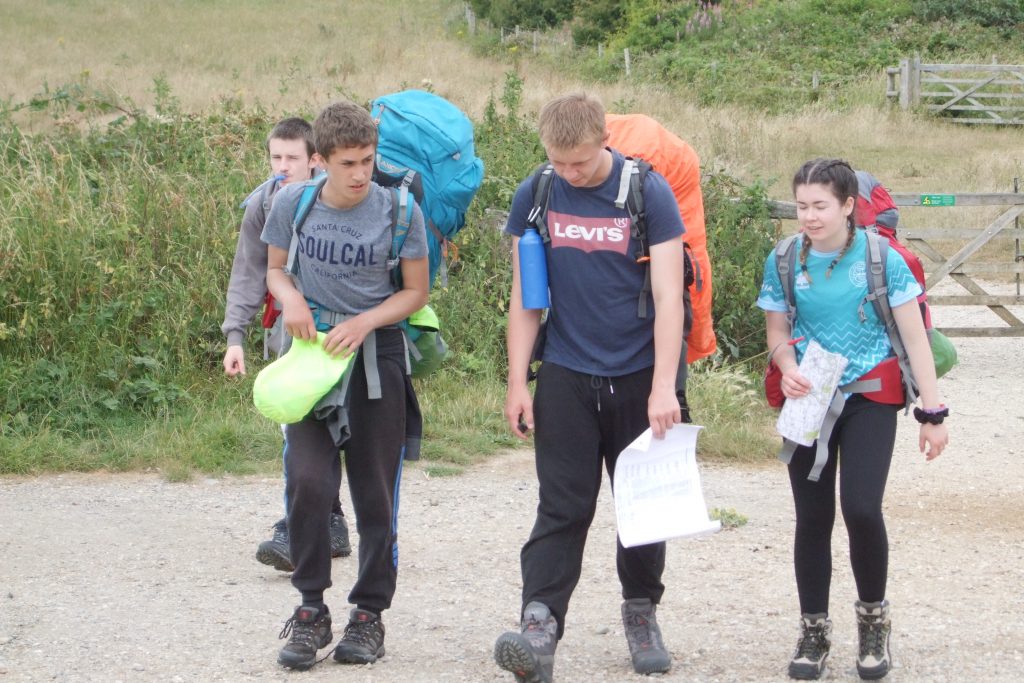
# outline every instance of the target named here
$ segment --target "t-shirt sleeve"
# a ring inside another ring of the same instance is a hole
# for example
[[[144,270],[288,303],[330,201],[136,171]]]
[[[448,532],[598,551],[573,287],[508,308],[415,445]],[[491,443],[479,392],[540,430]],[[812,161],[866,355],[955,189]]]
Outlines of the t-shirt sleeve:
[[[522,180],[514,195],[504,231],[509,234],[516,237],[521,237],[524,233],[527,226],[527,220],[533,205],[532,174],[523,181]]]
[[[890,307],[894,308],[917,298],[923,291],[920,285],[914,276],[902,255],[894,249],[889,249],[886,261],[886,282]]]
[[[655,171],[647,173],[644,184],[643,194],[649,245],[655,245],[673,239],[677,239],[684,234],[685,230],[676,198],[664,177]]]
[[[423,258],[428,256],[428,251],[424,218],[421,210],[418,204],[414,204],[412,217],[408,234],[401,250],[400,258],[415,259]]]
[[[786,302],[783,288],[776,264],[774,249],[768,256],[765,263],[763,279],[756,305],[763,310],[769,312],[788,312],[788,306]]]
[[[303,183],[285,186],[276,194],[261,235],[261,240],[268,245],[288,250],[291,240],[291,223],[302,191]]]

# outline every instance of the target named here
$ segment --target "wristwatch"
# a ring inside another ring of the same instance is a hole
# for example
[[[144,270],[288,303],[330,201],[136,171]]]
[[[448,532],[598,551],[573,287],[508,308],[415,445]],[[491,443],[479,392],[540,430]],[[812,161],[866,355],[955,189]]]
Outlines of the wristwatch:
[[[915,407],[913,413],[916,420],[921,424],[931,424],[935,425],[942,424],[944,420],[949,414],[949,408],[941,404],[937,409],[924,409]]]

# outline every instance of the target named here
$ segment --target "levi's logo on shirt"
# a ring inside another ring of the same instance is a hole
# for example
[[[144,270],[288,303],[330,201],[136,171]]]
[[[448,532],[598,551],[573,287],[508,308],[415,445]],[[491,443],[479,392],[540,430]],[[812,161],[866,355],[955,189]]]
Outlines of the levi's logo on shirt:
[[[630,233],[630,219],[626,217],[586,217],[574,216],[549,210],[546,218],[552,247],[572,247],[588,253],[596,251],[611,251],[625,255],[627,251]]]

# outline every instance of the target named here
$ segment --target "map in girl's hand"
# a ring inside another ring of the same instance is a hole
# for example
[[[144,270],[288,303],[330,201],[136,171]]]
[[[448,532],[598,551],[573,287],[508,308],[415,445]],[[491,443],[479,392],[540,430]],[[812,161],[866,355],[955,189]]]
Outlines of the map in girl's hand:
[[[826,351],[813,339],[808,345],[799,366],[800,373],[812,383],[812,389],[808,395],[796,399],[788,398],[780,412],[776,426],[777,432],[785,438],[804,446],[811,446],[817,438],[840,379],[848,361],[843,355]]]

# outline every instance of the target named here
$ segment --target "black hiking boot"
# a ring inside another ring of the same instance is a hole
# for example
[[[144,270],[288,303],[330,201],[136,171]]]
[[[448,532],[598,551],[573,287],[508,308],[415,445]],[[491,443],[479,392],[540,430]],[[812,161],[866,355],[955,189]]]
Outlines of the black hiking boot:
[[[279,636],[280,640],[291,636],[289,641],[279,653],[278,662],[285,667],[300,670],[307,670],[316,663],[317,650],[329,644],[333,638],[331,627],[332,623],[329,610],[325,605],[322,609],[306,606],[298,606],[291,618],[287,620]]]
[[[295,569],[290,559],[289,544],[289,538],[286,519],[282,519],[275,523],[272,538],[259,544],[255,559],[264,564],[271,566],[280,571],[290,572]]]
[[[520,632],[507,632],[501,635],[496,642],[494,653],[495,660],[500,667],[513,673],[518,683],[552,683],[554,658],[557,641],[557,621],[551,614],[548,607],[538,602],[531,602],[525,607],[522,619]]]
[[[385,630],[380,617],[366,610],[355,608],[350,612],[350,619],[343,635],[334,651],[334,658],[338,663],[359,664],[372,664],[385,655],[384,639]]]
[[[643,675],[668,672],[671,667],[671,658],[664,645],[661,633],[655,617],[656,606],[649,598],[624,600],[621,608],[623,624],[635,672]]]
[[[820,678],[824,671],[831,644],[830,637],[832,624],[825,613],[802,615],[801,622],[802,633],[793,657],[789,665],[788,673],[791,678],[805,680],[815,680]]]
[[[858,625],[859,647],[857,670],[860,678],[867,680],[875,680],[883,678],[888,674],[891,664],[889,645],[891,631],[890,608],[888,601],[865,603],[858,600],[855,604]]]
[[[331,558],[350,556],[352,552],[349,536],[349,530],[346,519],[343,514],[336,513],[332,513],[330,521]]]

